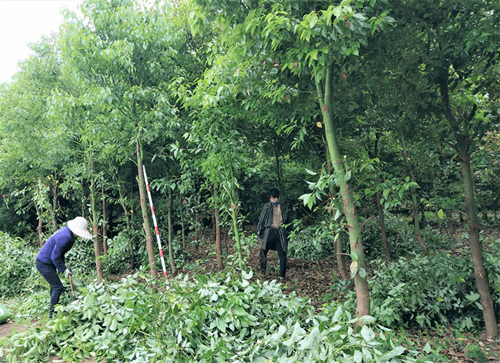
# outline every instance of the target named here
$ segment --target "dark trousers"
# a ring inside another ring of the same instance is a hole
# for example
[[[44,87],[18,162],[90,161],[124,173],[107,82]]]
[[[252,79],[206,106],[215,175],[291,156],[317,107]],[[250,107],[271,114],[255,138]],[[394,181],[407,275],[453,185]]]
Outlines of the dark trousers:
[[[52,318],[54,311],[55,306],[59,303],[60,296],[63,290],[63,285],[57,273],[56,269],[54,265],[45,263],[37,259],[36,262],[36,268],[50,285],[50,302],[49,317]]]
[[[266,245],[266,249],[260,249],[260,267],[261,273],[267,269],[267,255],[270,250],[277,250],[280,262],[280,271],[279,276],[284,278],[286,273],[286,269],[287,259],[286,251],[283,251],[279,237],[279,235],[276,229],[270,229],[269,232],[268,239]]]

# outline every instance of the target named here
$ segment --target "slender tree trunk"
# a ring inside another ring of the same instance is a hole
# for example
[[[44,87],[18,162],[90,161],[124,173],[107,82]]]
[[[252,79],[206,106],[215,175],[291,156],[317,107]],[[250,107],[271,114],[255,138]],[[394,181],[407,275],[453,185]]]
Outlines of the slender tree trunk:
[[[185,251],[187,247],[186,243],[185,228],[185,220],[186,218],[184,208],[185,199],[181,197],[180,210],[181,233],[182,245],[183,250]]]
[[[216,205],[214,209],[215,229],[215,236],[216,252],[218,268],[219,271],[222,271],[223,267],[222,253],[221,238],[221,232],[220,223],[219,210],[217,206],[218,205]],[[218,195],[215,183],[214,184],[214,198],[217,204],[218,197]]]
[[[381,231],[381,235],[382,243],[384,251],[386,257],[386,261],[391,262],[392,260],[388,243],[386,230],[385,223],[385,218],[384,211],[381,204],[381,200],[382,196],[380,192],[381,191],[377,191],[375,195],[377,208],[379,217],[379,223]],[[376,183],[379,184],[380,182],[379,178],[377,173],[376,179]]]
[[[337,233],[334,239],[334,250],[336,255],[338,267],[340,275],[343,280],[349,280],[350,278],[347,267],[345,261],[342,244],[342,237],[341,233]]]
[[[475,273],[475,279],[480,297],[480,301],[483,308],[483,317],[485,322],[486,332],[490,337],[497,337],[499,333],[494,307],[493,301],[490,293],[490,289],[486,270],[484,266],[484,262],[479,234],[481,229],[473,191],[473,187],[472,174],[470,164],[470,157],[468,153],[460,155],[465,199],[468,223],[469,242]]]
[[[55,233],[57,229],[57,220],[56,216],[57,210],[57,204],[58,194],[57,185],[57,181],[54,175],[54,180],[52,186],[52,229],[53,233]]]
[[[238,257],[238,261],[242,269],[244,264],[243,259],[242,253],[240,236],[238,222],[238,209],[239,205],[237,193],[233,190],[228,190],[227,192],[229,196],[231,203],[231,214],[233,225],[234,238],[235,242],[235,247]]]
[[[446,209],[446,214],[447,226],[448,234],[451,236],[453,236],[455,232],[454,226],[454,222],[451,209]]]
[[[42,247],[44,243],[43,234],[43,223],[42,219],[43,213],[41,209],[41,207],[40,209],[35,201],[35,207],[37,215],[38,220],[37,231],[39,243],[39,246]]]
[[[339,272],[342,279],[344,280],[348,280],[350,279],[345,261],[343,248],[342,237],[340,232],[336,231],[336,232],[333,244]],[[330,184],[329,194],[330,192],[330,198],[337,209],[342,209],[341,204],[337,202],[334,196],[337,194],[336,187],[332,184]],[[326,166],[328,175],[332,175],[332,164],[328,146],[329,145],[325,144],[326,157],[327,161]]]
[[[425,252],[428,248],[423,239],[421,235],[420,228],[419,215],[419,211],[416,191],[414,187],[410,188],[413,213],[413,217],[414,231],[416,238],[418,242]],[[407,155],[405,140],[404,136],[402,132],[400,132],[400,138],[403,155],[403,160],[409,177],[411,182],[415,182],[415,179],[411,165],[410,160]]]
[[[328,69],[323,90],[318,77],[316,79],[318,98],[325,126],[325,134],[333,167],[337,175],[339,183],[340,193],[343,203],[343,212],[347,221],[351,251],[357,258],[352,265],[357,299],[356,316],[359,317],[370,314],[370,303],[369,288],[365,273],[365,256],[362,243],[361,228],[358,218],[352,190],[349,186],[343,156],[341,155],[334,126],[332,111],[333,105],[331,92],[332,88],[332,79],[331,70]]]
[[[278,136],[274,134],[274,144],[275,160],[276,166],[277,186],[280,193],[280,195],[283,199],[282,178],[281,172],[280,151],[280,141]]]
[[[131,220],[130,214],[126,205],[125,206],[125,201],[122,189],[119,186],[118,190],[119,194],[119,202],[124,212],[125,220],[127,228],[128,231],[132,231],[134,229]],[[135,262],[134,249],[133,240],[132,238],[128,238],[128,246],[130,259],[129,262],[129,270],[131,270],[135,268]]]
[[[375,200],[377,207],[379,218],[379,223],[381,231],[381,236],[382,244],[386,258],[386,261],[391,262],[392,260],[388,243],[385,222],[385,217],[384,210],[381,203],[382,195],[378,189],[375,195]],[[375,136],[376,136],[372,153],[369,147],[368,149],[369,157],[372,159],[379,157],[378,147],[380,138],[380,133],[376,131]],[[380,178],[377,170],[375,170],[374,178],[376,186],[381,184]]]
[[[97,276],[97,281],[101,282],[103,278],[103,270],[101,258],[100,259],[101,253],[100,248],[99,237],[98,216],[96,206],[96,196],[94,174],[95,176],[94,161],[92,154],[90,157],[90,192],[92,215],[92,227],[94,238],[94,249],[96,266]]]
[[[155,254],[154,256],[153,237],[151,231],[151,227],[148,215],[148,208],[146,202],[146,190],[144,177],[143,172],[142,146],[138,140],[136,142],[137,157],[138,175],[138,183],[140,195],[140,201],[141,209],[143,220],[143,227],[145,232],[146,238],[146,244],[148,255],[150,267],[150,271],[151,277],[155,277],[157,272]]]
[[[485,323],[486,334],[491,337],[495,338],[499,336],[499,331],[494,309],[494,304],[492,299],[486,270],[484,266],[484,262],[479,234],[481,229],[473,189],[473,176],[470,163],[470,146],[472,142],[467,133],[463,134],[455,134],[456,148],[461,166],[468,227],[469,237],[469,244],[474,268],[474,272],[477,288],[480,295],[480,300],[483,310],[483,316]],[[445,114],[448,121],[453,125],[454,117],[451,107],[448,90],[448,78],[443,78],[440,83],[441,98],[445,107]],[[469,115],[464,118],[465,123],[470,122],[474,117],[476,110],[475,104]]]
[[[103,214],[102,221],[102,238],[103,254],[106,255],[108,254],[107,247],[107,216],[106,199],[105,195],[104,186],[101,187],[102,205],[102,216]]]
[[[173,249],[173,236],[172,215],[172,190],[168,187],[167,206],[168,210],[167,214],[168,222],[168,240],[169,258],[172,274],[176,274],[176,269],[174,260]]]

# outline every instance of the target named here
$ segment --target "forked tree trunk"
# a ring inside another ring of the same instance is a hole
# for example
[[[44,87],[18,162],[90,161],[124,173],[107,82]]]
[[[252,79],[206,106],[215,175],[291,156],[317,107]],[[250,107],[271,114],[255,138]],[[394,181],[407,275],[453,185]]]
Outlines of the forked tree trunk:
[[[146,190],[144,176],[143,171],[142,147],[138,139],[136,142],[137,159],[138,173],[138,183],[140,195],[140,201],[141,209],[143,220],[143,227],[145,232],[146,238],[146,244],[148,255],[149,262],[150,266],[150,273],[151,277],[155,277],[157,272],[155,254],[154,256],[153,237],[151,231],[151,227],[148,215],[148,208],[146,202]]]
[[[332,93],[332,79],[331,70],[328,68],[323,87],[318,77],[316,79],[316,84],[319,104],[321,109],[325,127],[325,134],[333,167],[336,172],[343,204],[343,214],[345,215],[348,227],[351,252],[356,256],[356,260],[351,265],[357,297],[356,316],[359,317],[370,314],[370,300],[368,282],[365,273],[365,256],[362,243],[361,228],[358,218],[352,190],[349,186],[343,156],[341,155],[334,126],[332,110],[333,110]]]

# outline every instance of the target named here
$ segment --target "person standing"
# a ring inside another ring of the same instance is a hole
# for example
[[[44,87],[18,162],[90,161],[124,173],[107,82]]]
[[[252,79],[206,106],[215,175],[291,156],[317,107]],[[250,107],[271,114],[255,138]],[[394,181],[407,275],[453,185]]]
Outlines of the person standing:
[[[37,255],[36,264],[36,268],[50,285],[50,301],[49,318],[53,317],[55,306],[59,303],[59,299],[63,289],[63,285],[57,273],[64,273],[67,279],[73,272],[65,265],[65,254],[72,248],[77,236],[87,239],[93,239],[92,235],[87,231],[88,224],[85,218],[81,217],[77,217],[67,222],[67,226],[61,228],[52,235],[44,244]]]
[[[278,254],[280,262],[280,268],[279,275],[280,279],[285,279],[287,263],[287,250],[288,242],[286,232],[283,226],[287,219],[287,213],[286,209],[279,201],[279,193],[278,189],[274,188],[268,192],[269,202],[265,204],[259,218],[257,227],[259,239],[261,237],[260,262],[260,272],[265,273],[267,266],[267,255],[270,250],[276,250]]]

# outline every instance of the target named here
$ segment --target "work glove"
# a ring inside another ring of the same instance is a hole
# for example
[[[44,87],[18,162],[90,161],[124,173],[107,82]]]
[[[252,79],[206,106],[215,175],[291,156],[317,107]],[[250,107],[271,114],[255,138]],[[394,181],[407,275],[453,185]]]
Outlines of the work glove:
[[[259,239],[262,239],[262,237],[260,233],[260,231],[258,231],[257,235]]]
[[[70,277],[68,276],[73,274],[71,268],[70,270],[67,266],[64,272],[65,277],[68,278]]]

